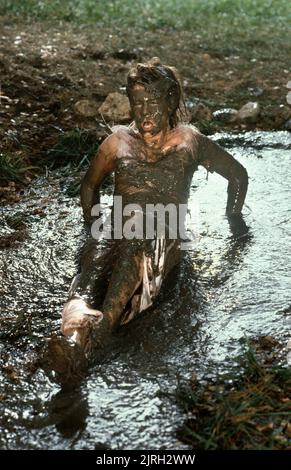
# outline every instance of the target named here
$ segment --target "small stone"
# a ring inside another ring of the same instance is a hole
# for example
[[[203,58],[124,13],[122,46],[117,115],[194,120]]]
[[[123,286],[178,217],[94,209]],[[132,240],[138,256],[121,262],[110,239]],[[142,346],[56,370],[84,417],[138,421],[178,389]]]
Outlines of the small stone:
[[[194,106],[191,110],[191,122],[196,121],[212,121],[213,117],[213,115],[211,111],[207,106],[202,103],[198,103],[198,104]]]
[[[213,113],[213,118],[218,121],[226,123],[231,123],[235,121],[237,116],[238,111],[236,109],[230,108],[225,108],[218,110]]]
[[[288,119],[285,124],[284,127],[286,130],[291,131],[291,119]]]
[[[263,95],[264,91],[264,89],[260,87],[249,87],[248,89],[251,95],[256,96],[254,97],[258,97],[262,95]]]
[[[284,129],[288,128],[288,121],[291,117],[291,108],[287,106],[280,104],[282,105],[266,105],[263,109],[260,114],[260,119],[269,126],[275,129]]]
[[[265,107],[261,114],[261,118],[262,118],[267,122],[269,122],[272,127],[275,128],[286,128],[286,125],[291,117],[291,108],[287,106],[280,104],[282,105],[269,105]]]
[[[288,106],[286,106],[282,104],[278,106],[277,107],[276,112],[280,118],[284,119],[282,120],[286,120],[290,118],[291,118],[291,108]]]
[[[93,117],[97,115],[98,113],[98,111],[96,105],[92,102],[86,99],[84,99],[75,103],[74,108],[75,111],[79,114],[84,117]]]
[[[122,122],[129,121],[131,117],[130,110],[130,106],[128,98],[124,95],[116,92],[109,94],[103,103],[98,110],[100,114],[110,121],[118,123]]]
[[[249,102],[240,108],[240,109],[237,114],[237,121],[246,122],[253,122],[253,123],[257,121],[260,112],[260,108],[258,102]]]

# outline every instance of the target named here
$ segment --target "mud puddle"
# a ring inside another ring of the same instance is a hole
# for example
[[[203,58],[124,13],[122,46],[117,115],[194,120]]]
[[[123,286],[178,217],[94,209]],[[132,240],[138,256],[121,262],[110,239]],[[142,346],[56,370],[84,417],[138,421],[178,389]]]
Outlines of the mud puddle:
[[[193,229],[198,242],[195,250],[187,253],[185,260],[167,282],[155,306],[134,322],[121,329],[116,336],[113,350],[103,363],[92,367],[79,389],[64,393],[39,369],[35,371],[34,363],[45,344],[45,338],[59,330],[61,309],[75,269],[75,254],[84,235],[78,197],[69,197],[67,190],[74,180],[60,171],[38,179],[28,188],[20,202],[4,208],[3,236],[11,236],[16,231],[27,230],[24,239],[16,240],[2,252],[1,270],[3,274],[0,345],[1,358],[0,413],[0,448],[9,449],[181,449],[186,447],[176,439],[176,430],[185,417],[172,398],[180,379],[190,379],[193,374],[199,378],[206,377],[215,366],[222,369],[241,351],[241,340],[267,334],[286,344],[290,327],[290,279],[291,263],[289,253],[291,230],[290,190],[291,178],[289,170],[291,139],[287,132],[263,133],[217,134],[213,137],[220,142],[247,168],[250,179],[244,214],[248,231],[247,235],[231,229],[224,215],[227,184],[219,175],[210,174],[207,182],[205,169],[200,169],[193,178],[190,204],[196,214]]]

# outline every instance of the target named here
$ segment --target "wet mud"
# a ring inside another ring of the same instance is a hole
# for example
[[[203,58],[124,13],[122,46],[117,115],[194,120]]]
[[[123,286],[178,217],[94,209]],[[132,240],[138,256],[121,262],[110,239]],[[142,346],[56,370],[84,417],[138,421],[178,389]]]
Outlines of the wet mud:
[[[231,227],[225,215],[227,181],[215,174],[210,174],[207,181],[205,170],[201,168],[193,177],[189,202],[194,214],[190,227],[196,238],[196,250],[187,252],[182,264],[172,272],[153,307],[114,334],[111,346],[102,359],[83,373],[79,385],[72,390],[62,390],[39,365],[39,359],[46,347],[48,337],[59,333],[62,307],[76,269],[76,253],[85,238],[78,197],[69,197],[67,190],[72,181],[59,170],[37,179],[25,191],[21,199],[4,207],[1,235],[15,240],[1,252],[2,291],[0,346],[0,407],[0,449],[181,449],[187,446],[178,440],[176,430],[186,417],[172,398],[181,379],[189,380],[194,373],[197,381],[210,377],[213,368],[224,370],[240,351],[242,339],[267,336],[286,345],[290,328],[290,260],[288,249],[290,242],[290,176],[289,167],[291,140],[289,132],[233,134],[217,134],[213,137],[246,167],[250,177],[248,194],[243,212],[248,232],[236,226]],[[106,193],[102,198],[109,203],[111,197]]]

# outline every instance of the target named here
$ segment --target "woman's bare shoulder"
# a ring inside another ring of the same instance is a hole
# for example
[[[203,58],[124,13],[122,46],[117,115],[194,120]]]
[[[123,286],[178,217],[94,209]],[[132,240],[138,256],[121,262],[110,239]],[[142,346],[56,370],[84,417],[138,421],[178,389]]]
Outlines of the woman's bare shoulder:
[[[178,149],[182,148],[186,148],[193,153],[195,152],[199,141],[200,136],[202,135],[197,128],[189,124],[181,124],[172,129],[170,139],[173,145],[177,146]]]
[[[137,134],[134,127],[130,126],[119,125],[112,128],[112,134],[107,137],[108,145],[112,148],[114,147],[117,158],[120,158],[124,156],[130,156],[133,152],[133,150],[136,146],[137,138]]]
[[[104,149],[117,150],[119,146],[120,145],[124,142],[129,142],[134,136],[134,135],[129,126],[122,125],[118,125],[111,128],[111,134],[108,135],[104,140],[100,146]]]
[[[199,138],[201,135],[200,131],[194,125],[188,124],[180,124],[175,128],[177,133],[185,138],[191,139],[195,138]]]
[[[124,138],[126,139],[130,137],[135,138],[137,134],[137,131],[134,125],[132,124],[127,126],[125,125],[117,125],[112,127],[112,134],[110,135],[113,135],[117,137],[122,139]]]

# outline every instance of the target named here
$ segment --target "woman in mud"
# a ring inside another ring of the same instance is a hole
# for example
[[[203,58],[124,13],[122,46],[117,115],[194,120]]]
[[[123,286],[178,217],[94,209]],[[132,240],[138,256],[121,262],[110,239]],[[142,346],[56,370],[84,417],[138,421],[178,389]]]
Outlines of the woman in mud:
[[[122,209],[128,204],[138,204],[144,212],[146,204],[173,204],[178,208],[187,202],[193,173],[200,164],[211,172],[215,171],[228,180],[228,194],[226,212],[229,217],[240,215],[247,190],[248,178],[246,169],[229,154],[193,127],[179,122],[179,115],[182,98],[181,86],[174,70],[154,59],[146,64],[139,64],[128,73],[127,91],[134,121],[130,126],[120,126],[102,143],[85,176],[81,188],[81,200],[85,222],[90,227],[95,218],[91,216],[92,207],[99,201],[99,188],[105,177],[111,172],[115,172],[115,185],[114,196],[122,196]],[[148,238],[143,230],[141,239],[128,239],[124,236],[111,242],[106,254],[100,255],[98,241],[91,239],[86,245],[81,256],[80,271],[73,282],[68,300],[63,309],[62,332],[65,336],[73,336],[86,352],[103,340],[113,328],[130,320],[151,305],[169,271],[178,263],[180,258],[179,239],[171,236],[171,227],[168,219],[163,237],[156,232]],[[131,218],[130,212],[122,215],[124,224]],[[106,291],[103,300],[99,295],[101,291],[99,280]]]

